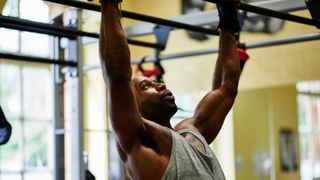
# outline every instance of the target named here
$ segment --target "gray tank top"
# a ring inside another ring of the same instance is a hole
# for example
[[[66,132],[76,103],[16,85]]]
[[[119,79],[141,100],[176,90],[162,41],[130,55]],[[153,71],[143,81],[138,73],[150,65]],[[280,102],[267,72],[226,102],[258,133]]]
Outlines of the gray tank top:
[[[185,129],[180,131],[176,132],[170,130],[172,138],[172,148],[170,160],[167,168],[161,180],[193,180],[197,179],[204,180],[225,180],[224,174],[216,157],[204,138],[200,133],[190,130]],[[189,133],[193,135],[202,142],[205,147],[206,152],[205,154],[199,151],[195,148],[180,135],[185,133]]]

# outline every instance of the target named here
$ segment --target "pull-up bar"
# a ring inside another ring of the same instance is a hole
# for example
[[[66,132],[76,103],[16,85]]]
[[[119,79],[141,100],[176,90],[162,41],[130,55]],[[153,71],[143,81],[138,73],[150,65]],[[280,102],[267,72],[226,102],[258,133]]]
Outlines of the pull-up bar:
[[[33,32],[50,35],[61,37],[65,37],[70,39],[74,39],[78,36],[81,36],[93,38],[99,38],[99,34],[81,31],[75,29],[58,26],[44,23],[37,22],[10,17],[6,16],[1,16],[0,14],[0,27],[3,27],[13,29],[26,31]],[[163,49],[163,46],[159,44],[140,41],[129,39],[127,39],[128,43],[133,45],[137,45],[147,47],[158,49]]]
[[[311,34],[301,35],[270,40],[266,41],[261,41],[249,43],[245,43],[246,49],[250,49],[266,47],[278,45],[282,45],[296,43],[305,42],[309,41],[320,40],[320,33],[313,33]],[[218,52],[219,48],[210,48],[208,49],[191,51],[175,53],[171,54],[160,55],[158,58],[162,60],[168,60],[187,57],[198,56],[203,55],[214,54]],[[91,66],[84,66],[83,69],[85,71],[95,70],[101,68],[100,65],[93,65]],[[148,62],[153,62],[157,60],[155,57],[151,56],[150,57],[146,57],[145,61]],[[141,58],[137,58],[139,59],[135,59],[131,60],[131,64],[138,64],[141,62]]]
[[[128,18],[156,24],[177,28],[183,29],[196,32],[212,35],[219,35],[219,32],[216,30],[195,26],[183,23],[168,20],[150,16],[140,14],[123,10],[121,11],[122,17]],[[92,11],[101,12],[101,7],[98,5],[91,3],[87,3],[74,0],[43,0],[50,2],[65,5]]]
[[[308,25],[314,26],[318,27],[320,23],[311,19],[303,17],[293,15],[276,11],[275,11],[268,9],[251,5],[250,4],[240,3],[239,9],[243,10],[244,11],[250,12],[267,16],[277,18],[284,20],[286,20],[303,24]],[[223,3],[225,1],[223,0],[203,0],[205,1],[217,4]]]
[[[39,63],[50,64],[54,64],[58,65],[67,66],[75,67],[77,66],[77,62],[70,61],[66,61],[59,59],[51,59],[38,57],[26,56],[14,54],[11,54],[0,52],[0,58],[2,58],[10,60],[24,61],[29,62]]]
[[[289,37],[282,38],[271,40],[254,42],[246,43],[245,45],[246,49],[252,49],[266,47],[279,45],[283,45],[295,43],[305,42],[309,41],[320,40],[320,33],[311,33],[313,34],[308,34]],[[207,49],[194,51],[183,52],[165,55],[161,55],[157,58],[159,58],[162,60],[166,60],[179,58],[195,56],[211,54],[217,53],[219,49],[220,48],[209,48],[211,49]],[[147,62],[152,62],[156,61],[156,57],[148,57],[144,60]],[[135,59],[130,62],[133,64],[139,64],[141,60],[141,58],[139,59]]]

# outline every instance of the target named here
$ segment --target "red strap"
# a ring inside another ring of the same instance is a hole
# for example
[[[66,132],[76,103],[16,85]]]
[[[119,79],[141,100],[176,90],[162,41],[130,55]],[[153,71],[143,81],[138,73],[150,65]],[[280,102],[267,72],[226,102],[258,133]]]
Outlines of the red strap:
[[[245,61],[249,59],[249,56],[245,50],[241,48],[237,48],[237,52],[240,59],[240,60]]]
[[[143,72],[143,76],[150,77],[156,75],[160,75],[161,74],[161,70],[160,67],[156,66],[153,70],[146,70]]]

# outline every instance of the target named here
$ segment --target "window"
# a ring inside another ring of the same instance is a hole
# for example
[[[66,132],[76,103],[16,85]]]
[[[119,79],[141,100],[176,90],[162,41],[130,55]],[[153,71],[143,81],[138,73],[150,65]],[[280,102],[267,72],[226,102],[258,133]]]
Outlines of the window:
[[[0,40],[1,38],[0,46],[0,50],[3,51],[13,53],[17,53],[19,50],[19,31],[6,29],[4,28],[0,28]]]
[[[52,179],[52,140],[52,96],[53,96],[51,84],[52,80],[50,72],[49,66],[21,63],[0,59],[0,103],[7,117],[13,128],[12,135],[9,142],[0,148],[0,179],[11,180],[18,180],[22,179],[27,180],[40,180],[44,179],[48,180]],[[26,32],[20,32],[15,30],[0,28],[0,52],[19,53],[29,55],[49,57],[49,36]],[[32,3],[28,0],[8,0],[2,14],[6,16],[18,17],[35,21],[47,22],[49,18],[49,10],[41,0],[33,0]]]
[[[15,53],[19,53],[27,55],[45,57],[49,57],[49,48],[50,40],[48,35],[38,34],[36,33],[13,30],[12,29],[0,28],[0,51],[3,52]],[[2,14],[5,16],[18,17],[24,19],[40,22],[49,23],[49,9],[46,5],[42,0],[33,0],[31,3],[30,0],[8,0],[5,6]]]
[[[21,49],[20,53],[34,56],[49,57],[49,36],[47,35],[40,34],[28,32],[21,32]],[[29,0],[20,0],[20,18],[39,22],[48,23],[49,21],[49,9],[44,3],[42,0],[33,0],[32,2]]]
[[[50,83],[51,82],[50,71],[48,68],[32,67],[0,63],[0,78],[1,82],[0,89],[0,102],[7,117],[13,128],[13,133],[9,143],[0,148],[0,179],[9,179],[12,177],[17,180],[22,178],[27,179],[30,177],[40,177],[37,179],[49,179],[46,177],[51,176],[52,164],[50,158],[52,154],[50,146],[52,134],[51,121],[51,113],[52,95]]]
[[[297,88],[299,93],[300,93],[297,98],[298,104],[298,119],[300,142],[300,147],[301,169],[301,179],[306,180],[318,178],[320,177],[320,81],[312,81],[310,82],[301,82],[297,84]]]

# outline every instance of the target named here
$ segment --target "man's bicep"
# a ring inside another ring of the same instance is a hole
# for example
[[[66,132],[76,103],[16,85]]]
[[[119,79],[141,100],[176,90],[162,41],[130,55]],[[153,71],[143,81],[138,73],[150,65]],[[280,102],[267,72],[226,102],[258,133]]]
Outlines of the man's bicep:
[[[109,114],[111,123],[114,130],[117,136],[118,141],[123,150],[127,152],[131,150],[137,139],[144,129],[142,120],[139,112],[138,101],[134,91],[133,87],[130,82],[114,82],[110,81],[109,84],[108,100],[109,106]]]
[[[232,106],[234,101],[234,96],[232,96],[228,94],[224,91],[220,89],[218,89],[207,94],[200,102],[196,109],[194,117],[194,125],[199,131],[206,139],[208,143],[211,143],[215,138],[219,132],[223,124],[225,118]]]

